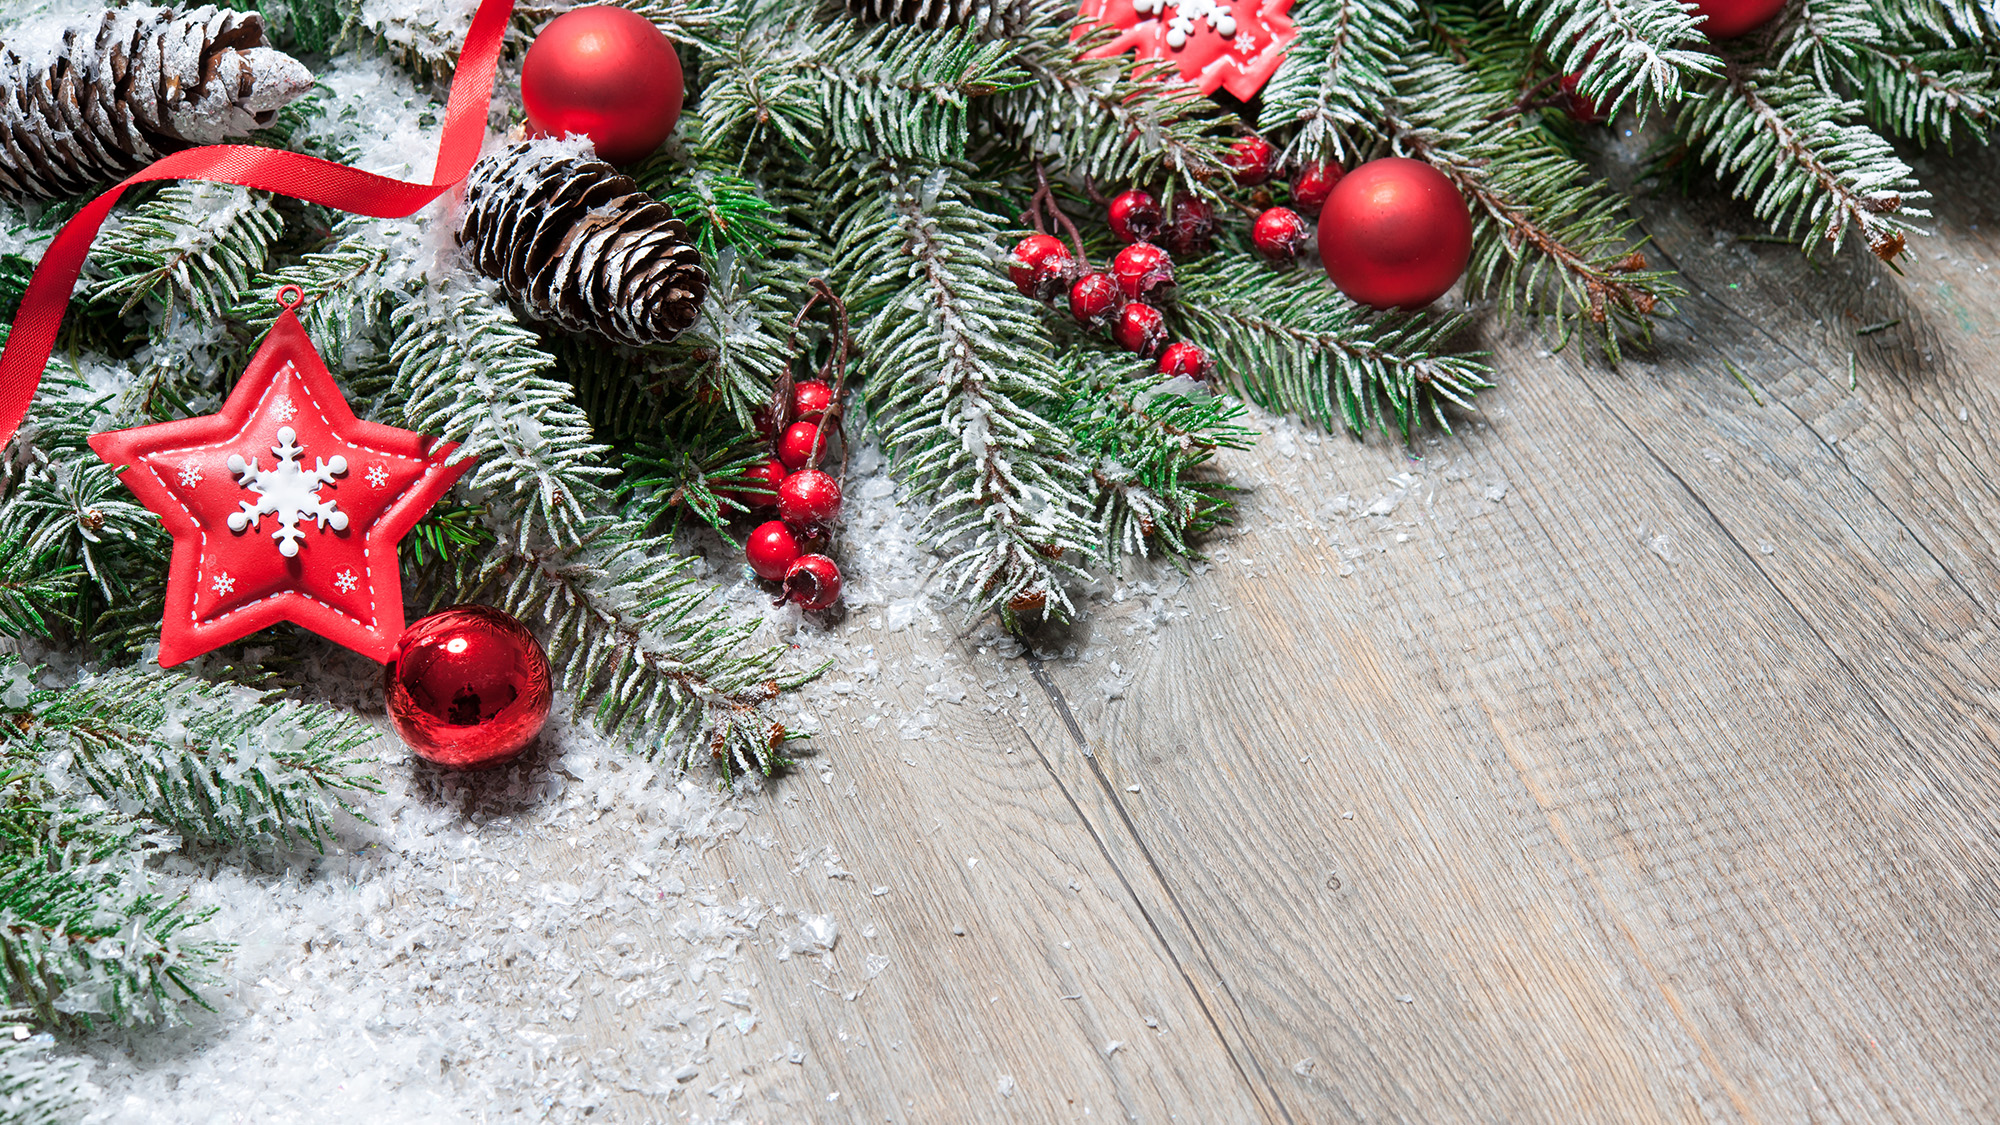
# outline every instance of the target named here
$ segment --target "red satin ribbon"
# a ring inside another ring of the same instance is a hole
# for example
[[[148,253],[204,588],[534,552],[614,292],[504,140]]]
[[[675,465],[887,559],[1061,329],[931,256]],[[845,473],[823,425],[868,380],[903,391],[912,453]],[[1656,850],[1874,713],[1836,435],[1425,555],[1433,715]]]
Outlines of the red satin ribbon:
[[[264,190],[374,217],[397,218],[411,215],[463,181],[475,162],[484,140],[492,84],[502,40],[513,10],[513,0],[481,0],[462,48],[446,110],[435,171],[429,184],[400,181],[298,153],[239,145],[201,146],[167,155],[98,196],[69,220],[53,239],[30,280],[0,359],[0,446],[11,440],[25,418],[46,367],[75,282],[94,238],[117,200],[133,184],[172,179],[204,180]]]

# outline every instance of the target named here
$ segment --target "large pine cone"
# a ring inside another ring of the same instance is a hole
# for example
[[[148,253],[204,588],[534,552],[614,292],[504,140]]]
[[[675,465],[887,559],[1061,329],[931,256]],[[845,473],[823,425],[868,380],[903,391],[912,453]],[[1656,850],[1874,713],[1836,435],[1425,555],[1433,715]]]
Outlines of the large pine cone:
[[[964,27],[987,39],[1003,39],[1018,33],[1026,23],[1025,0],[845,0],[847,11],[856,18],[868,22],[918,26],[926,28]]]
[[[244,135],[270,123],[277,111],[312,87],[312,74],[296,60],[264,45],[260,16],[204,6],[178,16],[170,10],[137,7],[113,10],[65,26],[49,24],[29,42],[18,35],[0,45],[0,191],[19,199],[82,194],[137,171],[169,152]]]
[[[634,181],[600,160],[571,153],[552,141],[523,141],[479,161],[469,178],[458,242],[469,248],[475,269],[495,279],[535,316],[572,331],[594,331],[614,341],[640,346],[669,342],[696,320],[708,281],[685,225],[666,207],[639,191]]]

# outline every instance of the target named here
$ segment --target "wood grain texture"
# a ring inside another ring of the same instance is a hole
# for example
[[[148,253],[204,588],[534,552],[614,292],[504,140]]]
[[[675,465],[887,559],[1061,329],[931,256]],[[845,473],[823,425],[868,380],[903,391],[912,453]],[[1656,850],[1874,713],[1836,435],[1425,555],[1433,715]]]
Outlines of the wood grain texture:
[[[1308,436],[1282,425],[1226,468],[1251,488],[1241,526],[1200,573],[1148,572],[1094,596],[1087,625],[1036,637],[1038,657],[1011,657],[947,632],[860,633],[881,660],[989,685],[966,704],[940,702],[919,677],[882,678],[882,724],[831,719],[823,762],[768,790],[752,827],[770,846],[716,852],[717,869],[842,919],[838,968],[816,973],[752,950],[763,993],[781,998],[758,1035],[712,1046],[763,1121],[1629,1122],[1989,1122],[2000,1118],[2000,454],[1998,157],[1980,154],[1927,169],[1939,218],[1900,276],[1856,255],[1810,265],[1789,248],[1737,240],[1758,229],[1745,209],[1719,198],[1644,200],[1641,224],[1692,291],[1654,349],[1616,366],[1518,334],[1491,338],[1503,384],[1455,434],[1397,445]],[[606,1005],[585,1015],[594,1043],[628,1040],[632,1018]],[[800,878],[799,857],[830,843],[853,878]],[[631,1099],[612,1108],[620,1119],[673,1119],[688,1109]],[[898,721],[932,712],[935,741],[901,739]],[[892,967],[865,983],[856,964],[874,952]],[[803,1048],[801,1064],[770,1061],[784,1038]]]

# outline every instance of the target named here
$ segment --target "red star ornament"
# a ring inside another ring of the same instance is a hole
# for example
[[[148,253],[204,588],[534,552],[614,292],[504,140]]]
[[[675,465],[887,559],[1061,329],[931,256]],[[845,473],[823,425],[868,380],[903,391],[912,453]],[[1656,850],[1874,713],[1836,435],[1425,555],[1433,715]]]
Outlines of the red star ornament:
[[[115,467],[140,502],[158,515],[174,539],[158,663],[169,667],[287,619],[378,661],[386,662],[405,626],[397,544],[472,463],[444,464],[456,445],[355,417],[288,304],[220,410],[212,415],[99,434],[89,440],[94,451]]]
[[[1136,50],[1142,71],[1155,58],[1178,69],[1180,76],[1207,95],[1222,87],[1244,102],[1254,98],[1284,61],[1297,32],[1288,16],[1293,0],[1081,0],[1081,16],[1122,30],[1109,42],[1086,53],[1086,58],[1108,57]],[[1078,25],[1078,37],[1090,31],[1089,23]]]

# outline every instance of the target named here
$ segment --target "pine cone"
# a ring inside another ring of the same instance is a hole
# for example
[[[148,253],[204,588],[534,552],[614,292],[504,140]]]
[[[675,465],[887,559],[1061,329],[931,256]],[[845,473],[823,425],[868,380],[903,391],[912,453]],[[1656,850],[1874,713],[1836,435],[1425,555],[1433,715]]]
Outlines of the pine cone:
[[[458,242],[469,248],[475,269],[495,279],[535,316],[572,331],[594,331],[614,341],[640,346],[669,342],[696,319],[708,281],[685,225],[666,207],[639,191],[634,181],[591,155],[577,155],[554,142],[524,141],[482,159],[469,177]]]
[[[0,192],[21,200],[82,194],[137,171],[167,153],[247,134],[270,123],[278,110],[312,87],[312,75],[300,62],[264,44],[260,16],[202,6],[177,17],[171,10],[137,7],[105,11],[93,20],[45,25],[30,39],[18,34],[0,45]]]
[[[852,16],[865,22],[920,26],[926,28],[965,27],[988,39],[1006,39],[1019,32],[1027,21],[1024,0],[846,0],[846,8]]]

